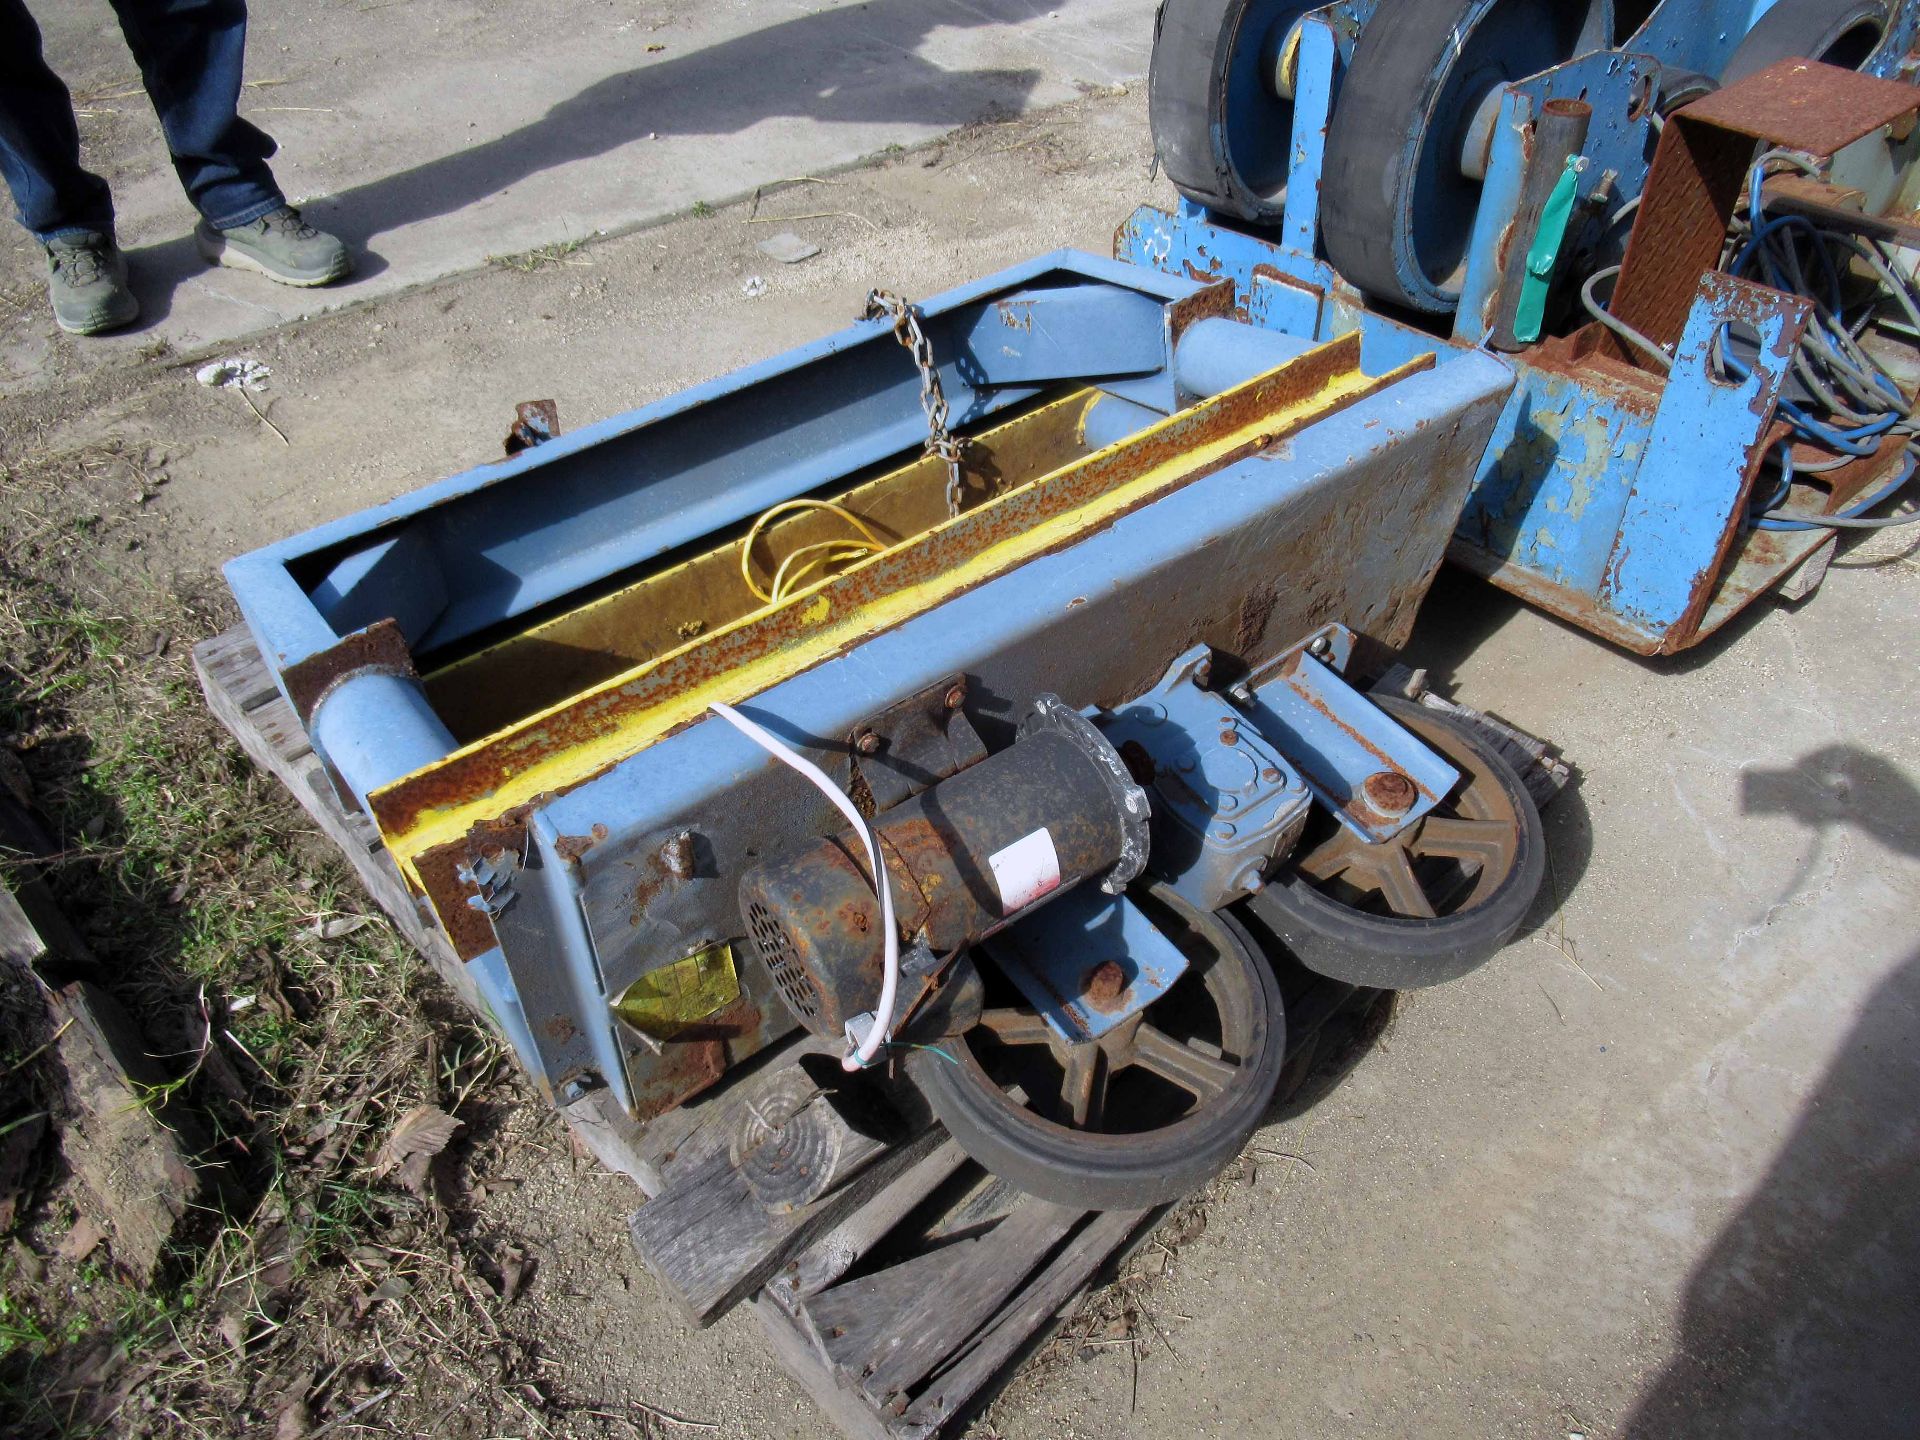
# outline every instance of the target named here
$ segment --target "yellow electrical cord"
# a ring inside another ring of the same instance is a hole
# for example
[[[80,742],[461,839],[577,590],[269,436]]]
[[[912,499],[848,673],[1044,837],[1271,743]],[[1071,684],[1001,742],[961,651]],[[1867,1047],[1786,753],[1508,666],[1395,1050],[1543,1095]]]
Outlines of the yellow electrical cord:
[[[784,558],[775,574],[771,589],[770,603],[776,603],[796,593],[803,579],[822,567],[879,553],[885,548],[863,540],[839,539],[799,547]],[[816,554],[814,558],[789,573],[795,561],[808,554]]]
[[[749,529],[741,548],[740,567],[743,580],[756,598],[771,603],[780,596],[780,580],[786,565],[797,555],[821,549],[823,545],[858,546],[861,553],[877,553],[888,548],[888,544],[877,536],[868,525],[846,508],[832,502],[810,499],[794,499],[776,504],[761,514]],[[801,547],[788,557],[776,571],[773,590],[763,589],[752,575],[751,560],[754,545],[764,527],[780,515],[802,510],[819,510],[828,512],[845,520],[859,532],[861,540],[848,538]]]

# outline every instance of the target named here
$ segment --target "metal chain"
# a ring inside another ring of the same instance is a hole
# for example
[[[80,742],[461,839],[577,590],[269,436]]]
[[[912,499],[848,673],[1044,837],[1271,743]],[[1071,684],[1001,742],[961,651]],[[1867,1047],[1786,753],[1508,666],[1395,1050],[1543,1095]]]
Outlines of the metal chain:
[[[907,349],[921,375],[920,401],[927,417],[928,437],[925,443],[926,453],[939,456],[947,466],[946,504],[950,517],[959,515],[963,493],[962,464],[965,441],[947,429],[948,407],[930,346],[913,307],[896,294],[875,288],[866,297],[866,319],[892,317],[894,338]]]

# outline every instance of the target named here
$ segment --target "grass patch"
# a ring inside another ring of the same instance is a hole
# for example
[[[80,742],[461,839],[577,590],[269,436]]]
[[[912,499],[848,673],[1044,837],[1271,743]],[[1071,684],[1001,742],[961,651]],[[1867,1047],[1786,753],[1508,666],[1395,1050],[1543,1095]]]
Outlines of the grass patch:
[[[192,1106],[212,1134],[209,1154],[234,1176],[238,1200],[207,1226],[212,1238],[171,1255],[155,1278],[124,1274],[107,1246],[69,1257],[59,1249],[86,1207],[48,1143],[37,1157],[33,1189],[10,1238],[0,1234],[0,1433],[216,1436],[315,1430],[378,1397],[383,1419],[412,1411],[433,1434],[467,1434],[468,1421],[447,1419],[452,1398],[530,1380],[531,1357],[482,1275],[490,1247],[454,1173],[422,1198],[374,1178],[373,1152],[399,1115],[435,1103],[464,1121],[458,1158],[475,1167],[505,1145],[503,1118],[534,1103],[495,1037],[471,1020],[385,921],[370,912],[342,861],[274,781],[259,774],[206,712],[190,665],[191,643],[230,622],[225,597],[200,597],[130,564],[131,542],[153,530],[145,503],[160,482],[139,457],[108,448],[32,459],[0,472],[0,783],[24,781],[58,851],[42,872],[100,964],[99,979],[132,1013],[170,1076],[151,1099]],[[0,999],[0,1129],[60,1104],[58,1081],[28,1039],[38,994],[17,984]],[[369,922],[350,929],[321,923],[366,911]],[[474,1404],[471,1426],[484,1431],[490,1406]],[[0,850],[0,871],[23,868],[22,858]]]
[[[569,259],[588,244],[585,240],[562,240],[514,254],[488,256],[489,264],[527,274],[552,266],[564,264],[585,266],[590,263],[584,259],[576,260]]]

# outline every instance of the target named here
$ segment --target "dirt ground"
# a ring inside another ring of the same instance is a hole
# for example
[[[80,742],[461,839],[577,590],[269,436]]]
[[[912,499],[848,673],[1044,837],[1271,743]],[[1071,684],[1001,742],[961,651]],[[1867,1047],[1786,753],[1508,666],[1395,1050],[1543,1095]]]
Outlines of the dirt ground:
[[[1919,722],[1901,694],[1920,597],[1913,542],[1890,534],[1849,549],[1816,599],[1794,612],[1766,607],[1696,654],[1656,665],[1632,660],[1455,575],[1442,578],[1409,652],[1464,699],[1554,740],[1581,771],[1580,785],[1547,816],[1554,874],[1529,930],[1483,972],[1410,999],[1381,1043],[1320,1104],[1257,1135],[1247,1160],[1207,1194],[1178,1245],[1148,1252],[1113,1342],[1051,1348],[1014,1380],[974,1427],[979,1437],[1911,1435],[1920,1209],[1920,954],[1912,918],[1920,891]],[[14,356],[39,347],[42,385],[0,401],[6,464],[99,448],[141,456],[152,481],[102,529],[99,557],[127,580],[199,598],[201,624],[224,623],[213,567],[237,552],[434,480],[495,454],[516,400],[552,396],[573,429],[838,327],[874,285],[919,297],[1060,245],[1100,251],[1133,204],[1172,197],[1148,176],[1144,86],[894,156],[876,168],[794,185],[741,206],[578,248],[564,246],[260,337],[235,350],[272,368],[257,416],[240,394],[194,383],[199,354],[125,354],[107,367],[52,329],[15,285],[0,342]],[[512,1347],[505,1386],[442,1372],[429,1345],[394,1364],[393,1396],[354,1418],[349,1433],[829,1435],[738,1314],[701,1333],[675,1319],[624,1240],[631,1187],[582,1161],[512,1083],[492,1079],[485,1141],[462,1153],[466,1232],[533,1258],[523,1292],[484,1310]],[[785,227],[823,247],[817,259],[783,267],[755,247]]]

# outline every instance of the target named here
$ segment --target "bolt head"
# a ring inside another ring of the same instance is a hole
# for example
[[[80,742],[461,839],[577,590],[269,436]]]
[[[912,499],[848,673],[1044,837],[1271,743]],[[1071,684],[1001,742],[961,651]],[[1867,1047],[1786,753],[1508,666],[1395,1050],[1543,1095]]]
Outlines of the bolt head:
[[[1367,777],[1362,784],[1362,795],[1370,806],[1383,815],[1392,816],[1404,815],[1411,809],[1418,797],[1417,788],[1409,777],[1396,771],[1381,771]]]
[[[882,743],[879,735],[871,729],[865,729],[857,734],[854,741],[854,746],[858,753],[869,756],[876,754],[881,748]]]
[[[944,702],[948,710],[957,710],[964,704],[968,693],[965,685],[956,683],[945,693]]]
[[[1330,640],[1324,635],[1314,637],[1309,646],[1309,653],[1315,656],[1324,656],[1330,648]]]
[[[677,879],[690,879],[694,873],[696,853],[693,834],[684,830],[664,843],[660,852],[661,862],[668,873]]]

